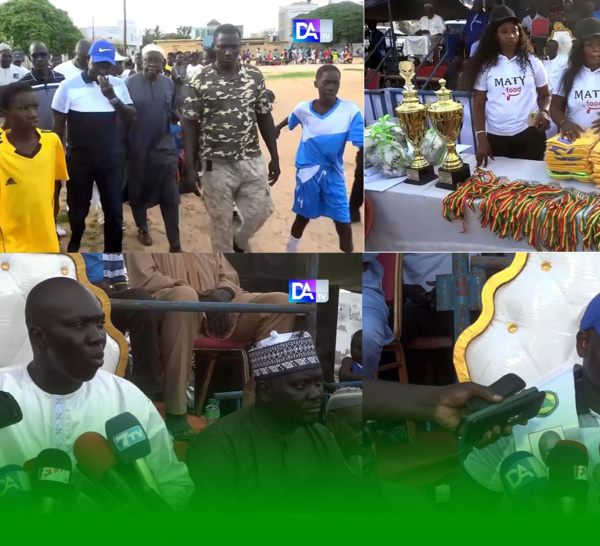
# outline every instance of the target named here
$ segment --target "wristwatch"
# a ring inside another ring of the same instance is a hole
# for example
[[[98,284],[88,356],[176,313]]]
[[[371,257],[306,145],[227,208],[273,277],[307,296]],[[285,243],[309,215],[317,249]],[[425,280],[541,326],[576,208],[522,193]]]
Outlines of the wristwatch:
[[[109,100],[109,102],[112,106],[116,107],[119,101],[118,97],[116,97],[114,98]]]

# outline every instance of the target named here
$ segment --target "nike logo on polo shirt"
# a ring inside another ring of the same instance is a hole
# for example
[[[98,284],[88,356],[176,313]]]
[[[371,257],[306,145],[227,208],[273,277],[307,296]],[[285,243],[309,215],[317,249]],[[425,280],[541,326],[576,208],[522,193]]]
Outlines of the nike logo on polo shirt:
[[[102,52],[108,52],[113,50],[110,49],[101,49],[101,48],[97,51]]]
[[[5,186],[14,185],[16,185],[16,181],[11,177],[10,177],[5,184]]]

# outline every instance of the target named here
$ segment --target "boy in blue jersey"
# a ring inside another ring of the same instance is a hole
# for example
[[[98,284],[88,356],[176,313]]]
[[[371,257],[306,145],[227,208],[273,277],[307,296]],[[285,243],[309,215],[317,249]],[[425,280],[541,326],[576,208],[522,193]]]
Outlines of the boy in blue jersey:
[[[319,93],[319,98],[313,101],[308,101],[298,104],[290,116],[276,127],[276,136],[287,125],[291,131],[298,125],[302,125],[302,137],[295,163],[297,169],[294,205],[292,209],[296,214],[286,252],[298,252],[301,238],[310,220],[326,215],[334,221],[340,240],[340,249],[345,252],[353,252],[351,223],[343,162],[343,154],[348,140],[361,149],[363,145],[363,118],[361,110],[356,104],[339,99],[337,95],[340,86],[341,74],[336,65],[324,65],[317,70],[315,85]]]

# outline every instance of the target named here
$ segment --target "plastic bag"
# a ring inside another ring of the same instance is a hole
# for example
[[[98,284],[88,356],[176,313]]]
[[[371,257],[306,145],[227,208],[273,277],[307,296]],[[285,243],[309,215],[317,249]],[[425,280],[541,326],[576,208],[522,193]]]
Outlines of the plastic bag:
[[[423,144],[423,153],[430,165],[439,165],[442,163],[447,151],[447,145],[441,138],[433,128],[430,128],[426,134]]]
[[[379,144],[377,148],[376,160],[382,174],[387,178],[396,178],[406,175],[406,167],[410,165],[411,160],[406,149],[402,147],[399,143],[394,140],[387,140]]]
[[[367,128],[364,131],[364,149],[365,163],[365,167],[369,167],[373,165],[372,157],[376,150],[376,140],[371,130]]]

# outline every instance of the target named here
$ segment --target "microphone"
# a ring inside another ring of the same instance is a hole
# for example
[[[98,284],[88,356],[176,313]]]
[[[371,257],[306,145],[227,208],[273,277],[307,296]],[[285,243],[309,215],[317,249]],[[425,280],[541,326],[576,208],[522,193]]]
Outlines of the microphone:
[[[550,451],[548,458],[549,492],[550,496],[561,515],[566,516],[575,516],[584,512],[586,507],[589,484],[587,480],[587,470],[589,458],[587,448],[581,443],[563,440],[557,443],[555,447]]]
[[[513,501],[515,508],[532,508],[537,511],[544,510],[546,507],[543,499],[548,490],[549,484],[546,470],[537,458],[527,451],[517,451],[506,458],[501,464],[500,475],[505,490]]]
[[[21,409],[19,405],[12,395],[6,392],[0,391],[0,429],[2,429],[15,424],[21,421],[23,417]]]
[[[83,475],[93,482],[103,496],[108,500],[116,500],[122,498],[133,507],[142,510],[147,508],[129,483],[116,469],[118,462],[108,442],[101,434],[94,432],[86,432],[77,438],[74,445],[74,455],[77,462],[77,467]]]
[[[35,468],[36,458],[33,458],[28,460],[24,463],[23,468],[28,474],[32,475],[34,468]]]
[[[31,483],[28,475],[21,466],[13,465],[6,465],[0,469],[0,505],[2,512],[6,511],[17,512],[24,511],[30,507],[32,501],[31,492]]]
[[[133,465],[142,483],[147,487],[152,490],[162,499],[162,495],[153,475],[144,458],[151,453],[151,448],[150,443],[144,430],[140,423],[135,416],[128,412],[125,412],[108,420],[105,425],[107,438],[112,449],[119,462],[125,465]]]
[[[70,481],[72,468],[72,463],[71,459],[67,453],[59,449],[50,448],[52,449],[46,449],[39,453],[35,460],[33,471],[33,495],[39,499],[41,512],[45,515],[53,514],[56,510],[59,503],[66,497],[69,492]]]

